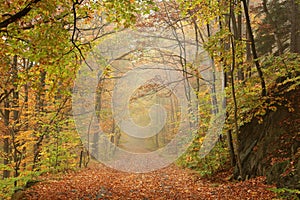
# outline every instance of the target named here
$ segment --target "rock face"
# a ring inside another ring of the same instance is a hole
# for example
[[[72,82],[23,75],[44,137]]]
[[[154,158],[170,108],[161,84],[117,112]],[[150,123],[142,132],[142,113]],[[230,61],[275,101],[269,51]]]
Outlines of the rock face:
[[[240,148],[239,150],[241,157],[243,171],[247,178],[264,175],[267,176],[268,183],[276,183],[277,187],[296,189],[300,189],[300,89],[298,89],[284,95],[284,96],[290,104],[294,111],[290,112],[286,105],[277,106],[277,111],[268,111],[263,120],[263,124],[259,124],[258,119],[254,119],[249,123],[240,128],[241,133],[239,134]]]

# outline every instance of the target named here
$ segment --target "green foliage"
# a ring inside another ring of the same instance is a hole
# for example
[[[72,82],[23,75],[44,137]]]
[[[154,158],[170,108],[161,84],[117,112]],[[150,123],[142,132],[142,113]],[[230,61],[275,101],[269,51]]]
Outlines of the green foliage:
[[[281,56],[266,56],[262,61],[263,70],[266,80],[268,80],[267,87],[270,91],[267,97],[261,97],[260,92],[259,79],[255,71],[251,72],[253,73],[252,77],[242,82],[236,81],[236,91],[238,110],[238,114],[239,118],[238,125],[241,126],[246,123],[250,122],[253,118],[257,118],[261,123],[264,115],[269,111],[276,111],[277,107],[282,105],[288,107],[288,109],[292,109],[282,96],[279,95],[292,91],[300,84],[300,79],[299,75],[300,67],[299,69],[300,56],[297,54],[286,53]],[[226,124],[228,129],[232,129],[233,120],[233,105],[232,101],[228,101],[227,105],[227,109],[229,116]],[[231,89],[232,88],[228,88],[227,94],[230,95]]]
[[[270,190],[276,193],[280,199],[298,200],[300,199],[299,197],[300,195],[300,190],[295,189],[283,188],[271,188]]]
[[[229,1],[222,1],[212,0],[214,1],[202,0],[192,1],[178,0],[183,15],[186,16],[190,16],[191,18],[196,17],[198,21],[199,24],[208,24],[210,23],[218,17],[223,17],[222,14],[228,9],[227,5]]]
[[[188,149],[177,161],[177,163],[181,166],[189,168],[194,170],[198,172],[201,176],[210,175],[211,175],[220,170],[223,169],[224,166],[228,159],[228,150],[223,142],[218,142],[208,155],[203,158],[199,158],[199,152],[203,138],[198,137],[198,139],[195,139],[192,144]]]
[[[271,81],[270,82],[269,87],[275,87],[276,91],[276,92],[281,93],[288,92],[295,89],[300,83],[300,68],[299,64],[300,62],[300,58],[299,54],[293,53],[286,53],[280,56],[268,56],[264,57],[263,63],[264,69],[264,73],[266,74],[266,78]]]
[[[77,166],[78,156],[78,152],[80,141],[79,136],[74,129],[69,129],[74,125],[72,120],[59,120],[54,126],[50,127],[49,131],[46,136],[47,138],[44,145],[43,144],[42,150],[40,156],[40,163],[42,171],[47,171],[54,172],[63,171],[67,169],[72,169]]]
[[[290,30],[291,25],[289,19],[290,7],[288,1],[274,1],[267,3],[267,6],[269,14],[262,18],[262,22],[258,26],[256,31],[257,33],[256,41],[257,47],[258,52],[263,55],[270,53],[274,53],[278,54],[278,49],[274,48],[276,45],[276,36],[283,44],[282,51],[288,49],[289,45],[285,45],[287,44],[286,38],[289,38]],[[263,13],[263,9],[261,8],[258,14],[260,15]]]
[[[0,101],[0,120],[7,119],[6,132],[0,130],[1,156],[5,157],[8,164],[0,166],[0,170],[5,170],[9,172],[9,177],[0,181],[0,199],[9,197],[16,189],[24,187],[26,183],[45,171],[55,171],[73,168],[77,164],[78,146],[80,142],[74,127],[74,123],[70,121],[70,108],[71,89],[79,64],[78,57],[70,40],[70,31],[68,27],[72,22],[71,9],[72,3],[68,1],[55,1],[50,0],[36,4],[29,13],[10,25],[5,29],[0,29],[0,73],[1,77],[0,84],[0,96],[12,89],[18,96],[17,101],[13,95],[8,95],[5,100],[10,103],[6,107]],[[0,21],[4,21],[3,14],[8,13],[12,15],[17,11],[23,9],[28,2],[22,1],[14,1],[4,5],[8,9],[0,9]],[[3,151],[3,139],[8,139],[9,150]],[[14,73],[17,78],[11,76],[12,69],[16,69]],[[2,114],[9,111],[8,118]],[[17,114],[18,118],[12,116]]]
[[[0,180],[0,198],[8,198],[15,189],[24,186],[28,181],[45,172],[57,172],[74,168],[78,161],[79,137],[76,133],[74,123],[70,118],[71,99],[71,89],[76,72],[82,59],[70,41],[70,32],[74,27],[72,8],[73,1],[61,1],[51,0],[38,3],[29,13],[0,31],[0,77],[0,95],[5,94],[11,89],[21,95],[17,102],[11,94],[6,98],[11,106],[5,107],[1,104],[1,112],[10,111],[7,128],[9,132],[3,139],[9,139],[10,151],[0,154],[8,158],[8,165],[0,164],[0,170],[5,170],[10,172],[11,177]],[[231,51],[231,41],[234,35],[227,25],[229,10],[229,1],[221,0],[204,0],[188,1],[178,0],[180,10],[184,17],[189,19],[183,22],[193,21],[199,26],[196,34],[211,35],[203,39],[203,46],[214,60],[216,68],[222,68],[227,74],[235,59],[237,70],[250,74],[243,80],[234,79],[236,88],[237,104],[238,126],[242,126],[256,117],[262,122],[263,116],[269,111],[275,111],[277,106],[282,104],[285,100],[277,94],[293,91],[300,83],[300,56],[296,54],[285,53],[280,56],[265,56],[260,59],[261,64],[270,93],[268,97],[260,97],[260,91],[259,78],[256,71],[253,67],[253,61],[246,60],[246,39],[234,40],[235,53],[234,58]],[[78,25],[85,27],[93,19],[98,20],[93,9],[97,9],[97,13],[103,21],[116,23],[120,27],[128,27],[134,25],[137,21],[138,17],[156,10],[158,6],[151,0],[106,0],[99,2],[88,2],[77,6]],[[199,108],[199,114],[201,118],[201,125],[190,148],[176,161],[182,166],[196,170],[202,175],[212,174],[223,167],[228,157],[228,149],[222,142],[218,142],[211,152],[204,158],[199,158],[199,153],[203,140],[203,134],[207,129],[210,117],[211,109],[205,105],[211,100],[209,95],[205,95],[198,91],[196,96],[204,102],[204,106]],[[274,30],[266,25],[273,23],[267,16],[259,27],[257,41],[260,53],[271,53],[274,49],[275,39],[273,35],[267,33]],[[276,16],[275,22],[280,30],[277,34],[284,39],[289,33],[289,23],[286,14],[285,0],[282,4],[276,2],[270,9],[272,16]],[[0,22],[16,12],[15,8],[19,10],[26,6],[27,1],[6,1],[0,9]],[[234,105],[232,100],[228,97],[227,106],[227,112],[228,116],[225,130],[233,129],[234,115]],[[111,118],[112,114],[110,108],[103,107],[101,111],[102,117],[100,121],[107,130],[113,126]],[[161,134],[157,141],[157,147],[172,139],[173,133],[169,135]],[[298,195],[300,191],[282,188],[276,189],[277,193],[289,193],[293,195]],[[171,126],[167,128],[166,132],[176,132],[179,122],[175,120]],[[13,59],[17,56],[17,79],[13,78]],[[74,41],[85,54],[88,50],[86,46],[81,45],[81,41]],[[107,65],[103,75],[111,78],[111,67]],[[18,110],[19,119],[13,119],[9,117]],[[227,96],[232,97],[230,85],[226,90]],[[240,14],[240,7],[234,7],[234,14]],[[88,42],[91,38],[83,38],[77,34],[79,39]],[[210,25],[211,33],[207,34],[206,25]],[[143,118],[137,115],[137,121],[146,122]],[[115,132],[109,131],[110,137],[114,136]],[[141,109],[135,108],[136,113],[141,113]],[[173,119],[178,115],[175,109]],[[99,31],[93,26],[93,32]]]
[[[7,178],[3,179],[0,179],[0,199],[10,199],[13,193],[18,190],[20,189],[24,189],[30,181],[31,182],[37,180],[38,176],[40,176],[42,172],[38,171],[28,171],[25,173],[20,174],[20,176],[16,177]],[[14,185],[17,183],[17,186]]]
[[[103,0],[103,5],[106,9],[107,20],[111,22],[113,22],[120,26],[128,27],[135,24],[137,19],[138,15],[143,14],[147,14],[152,10],[156,10],[157,8],[153,0],[142,0],[144,1],[138,0],[105,0],[104,2]]]

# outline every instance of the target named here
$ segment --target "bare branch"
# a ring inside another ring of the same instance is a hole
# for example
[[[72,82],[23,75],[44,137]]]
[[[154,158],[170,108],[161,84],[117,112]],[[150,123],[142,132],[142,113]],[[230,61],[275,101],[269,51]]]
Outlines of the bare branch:
[[[0,23],[0,29],[3,28],[5,28],[10,24],[15,22],[21,18],[27,15],[32,9],[33,5],[34,5],[41,1],[42,0],[34,0],[28,4],[25,8],[18,12],[14,15],[13,15],[7,19],[1,22]]]
[[[82,51],[78,45],[77,45],[75,41],[76,41],[75,36],[77,28],[77,17],[76,6],[81,4],[83,1],[84,0],[80,1],[76,0],[73,4],[72,10],[73,12],[73,23],[74,29],[73,29],[71,41],[74,46],[78,51],[83,60],[90,70],[93,71],[92,67],[88,64],[86,60],[84,55],[83,55]]]

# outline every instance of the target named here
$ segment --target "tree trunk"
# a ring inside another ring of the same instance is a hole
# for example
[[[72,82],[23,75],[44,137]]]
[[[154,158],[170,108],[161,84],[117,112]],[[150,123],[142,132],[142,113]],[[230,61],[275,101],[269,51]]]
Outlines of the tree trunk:
[[[255,44],[254,36],[252,30],[250,19],[249,12],[246,0],[242,0],[243,2],[244,11],[246,20],[246,24],[249,35],[249,37],[251,44],[252,53],[255,65],[260,79],[261,84],[262,92],[261,91],[262,96],[266,96],[267,92],[266,90],[266,86],[263,73],[261,69],[261,67],[258,61],[258,57]]]
[[[16,142],[16,136],[18,132],[19,126],[18,128],[19,121],[20,123],[19,116],[19,101],[18,82],[18,59],[16,55],[13,57],[12,72],[12,73],[13,92],[12,93],[13,97],[12,101],[13,115],[13,125],[11,129],[11,134],[13,149],[13,156],[15,165],[14,166],[15,173],[14,176],[17,177],[19,176],[19,168],[21,163],[22,157],[22,153],[18,150],[19,144],[17,140]],[[17,182],[15,182],[15,187],[17,184]]]
[[[46,76],[46,71],[42,69],[40,73],[40,88],[36,96],[36,109],[37,115],[40,115],[44,110],[44,94],[45,88],[46,82],[45,84]],[[41,149],[42,143],[46,134],[47,133],[42,133],[38,138],[38,139],[35,145],[34,146],[34,157],[33,162],[32,169],[33,171],[36,167],[39,160],[39,157]],[[38,127],[39,131],[41,130],[41,127]],[[40,126],[39,124],[38,126]]]
[[[290,0],[290,16],[291,28],[290,35],[291,41],[290,46],[291,52],[296,53],[300,53],[300,22],[299,18],[300,14],[299,9],[299,3],[295,0]]]
[[[282,55],[283,53],[283,45],[281,41],[280,34],[279,36],[278,31],[279,29],[277,24],[270,15],[267,5],[267,0],[263,0],[262,4],[263,6],[263,11],[265,12],[266,16],[270,21],[272,26],[273,26],[274,31],[273,31],[275,39],[275,41],[277,45],[279,55]]]
[[[9,126],[10,110],[10,105],[8,97],[4,100],[4,124],[7,128]],[[4,165],[8,165],[9,163],[9,159],[10,147],[9,138],[5,138],[4,140],[4,144],[3,149],[5,155],[3,162]],[[7,178],[10,177],[10,171],[6,170],[4,170],[3,173],[3,178]],[[9,132],[7,131],[6,133],[8,137]],[[8,93],[7,89],[6,91],[5,89],[5,93]]]
[[[237,112],[238,108],[237,103],[235,89],[234,77],[235,63],[235,47],[234,40],[235,39],[231,38],[232,42],[232,60],[231,75],[230,79],[231,79],[232,96],[234,104],[234,124],[236,135],[240,134],[239,133],[238,119]],[[239,171],[239,175],[243,178],[243,173],[242,168],[241,157],[239,151],[239,143],[238,139],[236,139],[235,143],[236,147],[236,159]],[[239,137],[235,137],[237,138]]]
[[[239,134],[238,118],[237,113],[238,109],[236,96],[235,89],[234,74],[236,62],[236,57],[235,46],[236,48],[235,38],[231,36],[230,39],[231,43],[232,59],[230,74],[231,90],[234,106],[234,126],[236,134],[237,135]],[[241,157],[239,151],[239,141],[240,140],[236,139],[235,143],[236,147],[236,159],[238,167],[239,173],[239,174],[243,179],[243,172],[242,168]],[[230,19],[229,21],[229,30],[231,26],[230,23]],[[232,1],[230,1],[230,6],[231,8]],[[233,12],[232,8],[231,10],[230,8],[230,12]],[[245,0],[244,3],[246,3]],[[229,15],[232,16],[232,14]],[[235,137],[237,138],[239,137]]]
[[[211,58],[212,77],[211,88],[211,95],[212,109],[212,113],[213,115],[217,115],[219,112],[218,106],[218,102],[216,94],[216,70],[214,60],[214,58]],[[207,25],[207,31],[208,37],[211,37],[210,25],[208,23]]]

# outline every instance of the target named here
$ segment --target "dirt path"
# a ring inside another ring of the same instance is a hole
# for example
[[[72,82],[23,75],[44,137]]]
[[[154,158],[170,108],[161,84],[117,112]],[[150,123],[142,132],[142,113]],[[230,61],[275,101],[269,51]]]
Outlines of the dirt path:
[[[258,178],[242,182],[236,182],[234,183],[223,180],[226,175],[219,174],[216,181],[210,180],[200,177],[190,170],[180,168],[173,165],[157,171],[145,174],[131,174],[118,171],[108,168],[101,164],[93,164],[92,166],[76,172],[71,172],[55,177],[48,177],[46,180],[35,185],[26,191],[26,199],[39,199],[43,200],[70,199],[135,199],[147,200],[168,199],[176,199],[180,200],[187,199],[193,199],[197,200],[204,199],[231,199],[229,200],[238,199],[251,199],[255,200],[260,199],[271,199],[274,197],[273,193],[267,190],[267,186],[263,184],[264,178]]]

